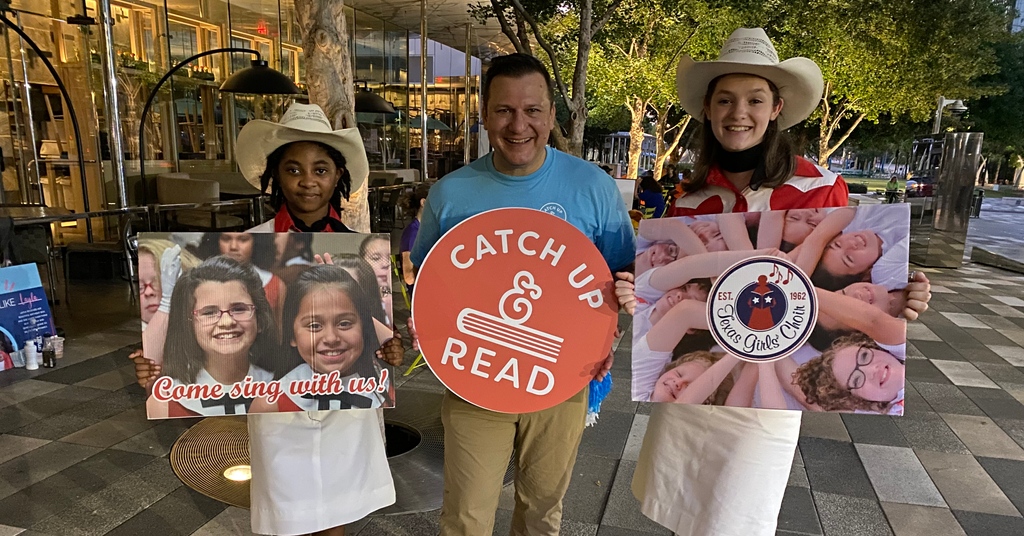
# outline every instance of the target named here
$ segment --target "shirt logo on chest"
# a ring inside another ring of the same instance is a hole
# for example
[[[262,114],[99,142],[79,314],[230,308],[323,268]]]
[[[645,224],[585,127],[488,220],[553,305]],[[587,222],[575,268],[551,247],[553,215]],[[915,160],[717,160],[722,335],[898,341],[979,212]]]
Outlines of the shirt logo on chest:
[[[550,202],[543,205],[540,209],[541,211],[546,213],[557,217],[563,220],[567,220],[567,214],[564,208],[559,203]]]

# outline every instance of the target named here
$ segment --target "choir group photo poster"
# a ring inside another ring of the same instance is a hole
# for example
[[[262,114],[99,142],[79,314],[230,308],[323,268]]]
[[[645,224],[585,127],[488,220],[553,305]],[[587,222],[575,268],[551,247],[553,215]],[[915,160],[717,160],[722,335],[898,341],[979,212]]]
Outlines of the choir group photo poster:
[[[375,354],[392,335],[392,265],[390,241],[387,234],[321,233],[140,233],[138,243],[138,268],[144,356],[161,366],[146,407],[149,419],[305,411],[394,407],[393,370]]]
[[[906,348],[905,307],[909,257],[909,204],[896,204],[826,209],[806,209],[642,220],[638,233],[635,291],[638,304],[633,319],[632,396],[633,401],[722,405],[741,407],[896,415],[903,415]]]

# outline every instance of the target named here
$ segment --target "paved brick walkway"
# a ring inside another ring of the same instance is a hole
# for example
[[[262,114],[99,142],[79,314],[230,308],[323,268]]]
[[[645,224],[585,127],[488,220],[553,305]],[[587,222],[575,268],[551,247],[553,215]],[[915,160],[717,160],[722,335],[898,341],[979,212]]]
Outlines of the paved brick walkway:
[[[833,414],[807,414],[779,525],[779,534],[932,536],[1024,534],[1024,320],[1024,275],[968,264],[959,270],[927,270],[934,284],[931,310],[909,327],[907,414],[900,418]],[[193,420],[154,422],[144,420],[142,391],[135,386],[125,347],[138,344],[137,320],[67,343],[67,356],[56,370],[0,372],[0,535],[248,534],[248,512],[213,501],[181,485],[171,472],[166,456],[173,441]],[[621,343],[614,371],[618,384],[604,410],[599,425],[586,431],[566,503],[563,534],[611,536],[668,534],[640,514],[628,488],[650,407],[628,400],[628,337]],[[419,514],[371,518],[351,526],[350,535],[435,535],[437,511]],[[439,391],[441,386],[425,367],[404,380],[398,392],[413,389]],[[496,534],[507,535],[513,495],[507,488],[498,513]],[[406,311],[395,313],[403,323]]]

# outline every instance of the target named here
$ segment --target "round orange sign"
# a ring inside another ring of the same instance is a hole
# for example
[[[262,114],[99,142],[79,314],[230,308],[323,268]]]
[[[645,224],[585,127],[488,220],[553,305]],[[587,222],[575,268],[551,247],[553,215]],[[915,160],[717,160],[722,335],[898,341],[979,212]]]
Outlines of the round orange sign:
[[[533,209],[509,208],[483,212],[456,225],[438,241],[426,257],[417,277],[411,309],[424,358],[436,376],[456,395],[482,408],[503,413],[523,413],[546,409],[567,400],[584,388],[608,355],[617,322],[617,307],[611,274],[599,250],[582,232],[560,218]]]

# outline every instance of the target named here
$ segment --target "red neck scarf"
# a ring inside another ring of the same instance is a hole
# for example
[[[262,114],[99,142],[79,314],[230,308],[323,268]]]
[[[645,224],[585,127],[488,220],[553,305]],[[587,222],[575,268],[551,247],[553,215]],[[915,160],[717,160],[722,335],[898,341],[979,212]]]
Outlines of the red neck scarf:
[[[287,232],[352,232],[340,221],[340,217],[334,207],[330,207],[327,216],[308,226],[301,219],[293,218],[287,206],[283,206],[278,212],[274,219],[274,232],[278,233]]]

